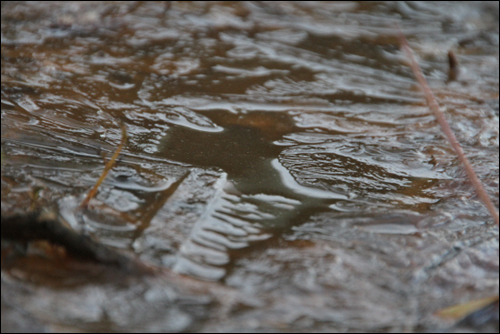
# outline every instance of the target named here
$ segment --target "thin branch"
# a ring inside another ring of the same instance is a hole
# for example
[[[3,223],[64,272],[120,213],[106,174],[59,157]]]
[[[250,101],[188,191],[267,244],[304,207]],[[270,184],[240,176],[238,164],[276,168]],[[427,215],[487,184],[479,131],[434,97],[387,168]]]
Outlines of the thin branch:
[[[399,36],[401,47],[408,57],[410,61],[409,65],[413,72],[423,92],[428,105],[431,110],[434,114],[443,131],[451,145],[457,154],[459,159],[464,166],[467,174],[479,197],[484,203],[497,225],[499,224],[499,217],[498,212],[479,179],[473,169],[445,118],[423,74],[403,33],[399,29]]]
[[[86,208],[90,200],[94,197],[97,192],[98,188],[106,177],[108,173],[114,165],[115,161],[118,157],[127,140],[127,135],[125,125],[122,125],[122,136],[121,141],[117,149],[111,158],[107,163],[100,177],[97,181],[94,186],[84,199],[79,206],[79,208]]]

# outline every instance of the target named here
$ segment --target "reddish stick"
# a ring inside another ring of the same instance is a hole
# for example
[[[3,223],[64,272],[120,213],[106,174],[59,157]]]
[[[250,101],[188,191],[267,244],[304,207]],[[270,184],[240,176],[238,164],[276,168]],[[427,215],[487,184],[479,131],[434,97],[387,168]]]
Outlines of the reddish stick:
[[[437,102],[435,97],[428,84],[413,54],[413,52],[404,35],[400,30],[399,36],[401,47],[408,57],[410,61],[409,65],[413,72],[425,96],[425,98],[429,107],[434,114],[437,120],[451,145],[457,154],[459,159],[463,163],[466,172],[479,197],[483,202],[494,219],[496,224],[499,225],[499,215],[494,205],[465,155],[462,148],[456,138],[445,118]]]

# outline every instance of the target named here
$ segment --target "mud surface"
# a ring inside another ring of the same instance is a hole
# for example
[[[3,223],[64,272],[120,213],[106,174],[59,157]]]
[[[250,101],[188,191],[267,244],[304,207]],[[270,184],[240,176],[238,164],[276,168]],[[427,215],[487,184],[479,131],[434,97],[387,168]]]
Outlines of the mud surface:
[[[77,257],[59,244],[37,241],[24,242],[2,239],[2,331],[167,332],[367,332],[498,331],[498,318],[460,324],[433,316],[434,312],[448,306],[498,294],[498,230],[477,196],[429,110],[397,45],[396,23],[402,27],[455,133],[492,199],[498,207],[499,115],[499,20],[496,2],[69,2],[2,2],[2,83],[2,217],[31,214],[43,206],[59,214],[62,224],[107,249],[155,268],[156,275],[132,275],[117,267]],[[77,209],[120,142],[122,122],[130,138],[117,163],[86,210]],[[461,70],[453,81],[448,80],[448,50],[455,53]]]

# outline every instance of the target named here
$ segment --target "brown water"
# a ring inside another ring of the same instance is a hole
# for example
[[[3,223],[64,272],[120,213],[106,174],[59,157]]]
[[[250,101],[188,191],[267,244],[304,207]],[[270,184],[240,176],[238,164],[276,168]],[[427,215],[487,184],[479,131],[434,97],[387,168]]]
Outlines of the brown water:
[[[200,281],[158,278],[127,280],[114,271],[100,276],[86,267],[42,260],[43,248],[11,259],[2,254],[2,331],[4,327],[4,306],[26,311],[35,326],[52,330],[115,331],[420,331],[448,325],[430,316],[433,311],[451,304],[498,293],[498,230],[474,192],[423,99],[397,46],[394,24],[401,24],[460,142],[494,201],[498,203],[498,4],[494,2],[294,2],[168,2],[77,2],[2,3],[2,212],[23,212],[32,206],[35,191],[38,205],[54,207],[76,229],[105,244],[137,254],[142,260]],[[120,122],[126,124],[129,140],[116,167],[104,182],[90,208],[79,217],[74,211],[104,169],[103,153],[108,160],[120,141]],[[459,80],[447,83],[447,52],[454,49],[462,68]],[[12,310],[8,318],[15,322],[20,316]]]

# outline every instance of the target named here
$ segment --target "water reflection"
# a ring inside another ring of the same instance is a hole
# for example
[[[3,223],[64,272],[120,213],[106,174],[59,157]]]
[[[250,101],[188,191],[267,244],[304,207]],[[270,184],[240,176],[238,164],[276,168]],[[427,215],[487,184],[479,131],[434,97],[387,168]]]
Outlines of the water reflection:
[[[310,124],[316,118],[325,128],[336,122],[337,118],[326,119],[321,112],[297,118],[288,113],[256,111],[234,114],[220,109],[203,113],[210,121],[211,127],[208,132],[200,130],[196,125],[191,127],[172,124],[166,133],[159,150],[162,156],[170,160],[186,163],[197,167],[220,168],[224,173],[216,194],[180,249],[179,256],[173,267],[180,272],[207,279],[221,279],[226,273],[224,267],[230,263],[229,253],[233,250],[248,247],[253,241],[262,240],[307,221],[310,215],[337,209],[337,201],[342,199],[342,207],[350,202],[357,203],[358,209],[384,206],[383,202],[405,204],[412,207],[414,203],[430,204],[436,201],[430,196],[422,195],[411,199],[403,194],[394,196],[418,184],[422,187],[429,187],[438,179],[443,179],[447,176],[434,171],[419,152],[419,145],[405,144],[395,140],[388,142],[386,138],[372,139],[370,144],[352,138],[346,143],[345,135],[327,134],[318,138],[320,142],[311,145],[309,137],[315,134],[302,131],[317,128]],[[417,229],[412,225],[400,228],[394,224],[392,233],[408,233]],[[389,231],[391,226],[382,221],[380,227],[372,227],[372,231]],[[224,131],[211,131],[216,126]],[[254,229],[254,233],[247,233],[246,229]],[[375,145],[383,141],[386,145]],[[278,202],[268,199],[279,198]]]
[[[285,147],[274,143],[284,135],[297,130],[290,116],[282,113],[253,112],[245,115],[235,115],[220,111],[209,114],[218,121],[213,123],[224,128],[221,132],[204,132],[194,127],[172,126],[168,131],[160,150],[167,159],[188,163],[198,167],[218,167],[227,174],[227,182],[225,176],[219,179],[218,191],[204,213],[196,223],[187,240],[180,249],[179,256],[174,266],[177,271],[207,279],[221,279],[225,274],[224,266],[228,265],[230,260],[228,252],[232,250],[247,247],[253,242],[263,240],[272,236],[271,231],[287,228],[308,217],[299,217],[299,212],[315,212],[326,209],[335,199],[346,199],[347,195],[301,185],[279,161],[280,154]]]

